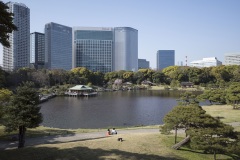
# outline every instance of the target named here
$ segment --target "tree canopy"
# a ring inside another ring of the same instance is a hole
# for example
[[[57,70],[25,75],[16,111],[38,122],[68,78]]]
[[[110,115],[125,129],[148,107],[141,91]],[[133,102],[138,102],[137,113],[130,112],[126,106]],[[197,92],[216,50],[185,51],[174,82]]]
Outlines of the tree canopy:
[[[13,13],[11,13],[7,11],[8,7],[6,4],[1,1],[0,2],[0,42],[3,46],[8,47],[10,47],[9,39],[9,35],[8,34],[13,32],[11,31],[17,30],[17,28],[13,23]]]
[[[4,111],[3,122],[6,131],[9,132],[16,130],[19,130],[19,148],[23,147],[24,146],[25,138],[25,134],[26,128],[34,128],[39,126],[39,125],[42,121],[42,115],[40,112],[40,107],[38,106],[39,102],[39,97],[37,92],[32,82],[26,82],[16,88],[16,94],[14,94],[12,100],[11,98],[10,104],[6,107],[4,107]]]

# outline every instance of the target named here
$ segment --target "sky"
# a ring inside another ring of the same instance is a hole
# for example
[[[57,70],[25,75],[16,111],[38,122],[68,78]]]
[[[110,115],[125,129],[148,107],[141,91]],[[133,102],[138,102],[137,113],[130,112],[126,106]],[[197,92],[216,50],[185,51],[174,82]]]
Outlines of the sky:
[[[65,1],[53,0],[19,0],[16,2],[24,3],[30,10],[30,32],[44,32],[44,27],[46,23],[53,22],[72,27],[80,26],[89,27],[131,27],[138,30],[138,57],[150,61],[150,67],[156,69],[156,54],[158,50],[175,50],[175,64],[178,65],[182,61],[184,66],[194,60],[200,60],[207,57],[216,57],[224,63],[224,54],[240,52],[240,0],[69,0]],[[0,64],[2,64],[2,47],[0,47]],[[3,0],[4,3],[9,1]]]

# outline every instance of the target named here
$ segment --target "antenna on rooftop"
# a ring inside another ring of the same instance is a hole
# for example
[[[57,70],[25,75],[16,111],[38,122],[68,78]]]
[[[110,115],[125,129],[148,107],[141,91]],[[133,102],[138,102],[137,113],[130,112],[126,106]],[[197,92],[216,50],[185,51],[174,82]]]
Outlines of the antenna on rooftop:
[[[186,57],[186,61],[185,59],[186,65],[187,67],[187,55]]]

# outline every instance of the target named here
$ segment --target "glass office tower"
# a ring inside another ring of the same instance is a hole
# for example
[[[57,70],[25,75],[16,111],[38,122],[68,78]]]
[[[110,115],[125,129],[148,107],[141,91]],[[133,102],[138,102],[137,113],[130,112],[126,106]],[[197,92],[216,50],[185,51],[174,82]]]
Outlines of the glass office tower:
[[[61,69],[68,70],[72,69],[72,28],[52,22],[45,25],[45,68],[50,69]]]
[[[145,59],[138,59],[138,69],[148,69],[150,67],[149,63],[150,62]]]
[[[42,33],[35,32],[30,34],[30,64],[34,66],[34,68],[39,69],[44,67],[45,55],[45,35]]]
[[[165,68],[170,66],[174,66],[175,64],[175,50],[161,50],[157,51],[157,69],[160,70],[164,69]]]
[[[3,47],[3,69],[6,70],[10,71],[23,67],[29,67],[30,51],[30,10],[25,4],[13,2],[10,2],[6,3],[9,8],[8,11],[14,14],[13,22],[17,27],[17,31],[13,31],[13,32],[9,34],[9,38],[10,46],[9,48],[5,47]]]
[[[90,27],[74,27],[73,30],[73,43],[72,41],[73,47],[73,68],[80,67],[85,67],[90,70],[93,71],[99,71],[104,73],[113,71],[112,70],[113,42],[113,30],[112,28]]]
[[[114,66],[113,70],[116,71],[122,70],[133,71],[137,71],[138,69],[138,30],[128,27],[115,27],[114,30],[114,47],[113,66]]]

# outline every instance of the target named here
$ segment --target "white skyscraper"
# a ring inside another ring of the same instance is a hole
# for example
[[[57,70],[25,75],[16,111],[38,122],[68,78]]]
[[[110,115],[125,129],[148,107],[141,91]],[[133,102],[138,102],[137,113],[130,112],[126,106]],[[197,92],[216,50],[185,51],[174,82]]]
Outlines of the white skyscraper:
[[[116,71],[122,70],[133,71],[137,71],[138,69],[138,30],[128,27],[115,27],[114,30],[114,50],[113,63],[114,61],[113,68],[114,66],[113,70]]]
[[[9,48],[5,47],[3,47],[3,69],[5,70],[9,70],[9,71],[23,67],[29,67],[30,57],[30,9],[25,5],[21,3],[13,2],[10,2],[6,3],[9,8],[8,11],[14,14],[14,17],[13,22],[17,27],[17,31],[13,31],[9,36],[10,47]]]

